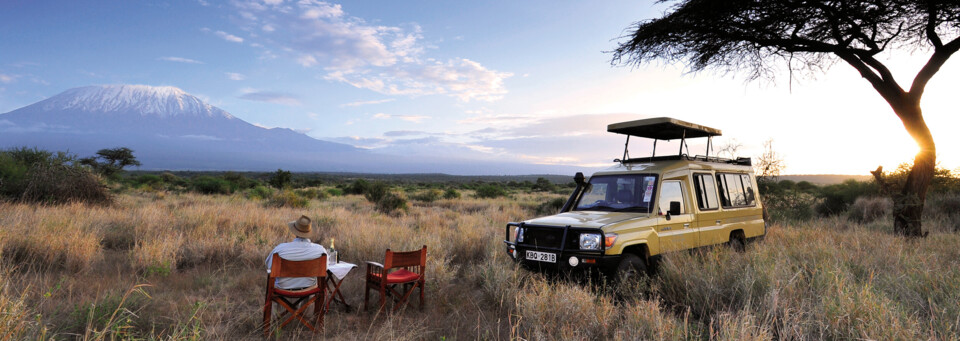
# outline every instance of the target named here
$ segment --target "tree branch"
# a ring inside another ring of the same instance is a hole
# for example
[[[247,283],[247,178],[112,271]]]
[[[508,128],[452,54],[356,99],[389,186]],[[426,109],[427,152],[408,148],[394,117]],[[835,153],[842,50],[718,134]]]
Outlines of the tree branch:
[[[935,9],[933,4],[929,3],[927,7],[927,11],[928,19],[926,24],[925,31],[927,38],[936,49],[940,49],[943,45],[942,41],[936,31],[937,21],[936,9]]]
[[[848,51],[836,51],[836,55],[860,72],[861,76],[867,80],[890,105],[899,105],[902,99],[903,91],[895,82],[885,82],[884,79],[877,75],[872,68],[854,54]]]
[[[922,96],[926,86],[929,81],[939,70],[942,66],[950,57],[954,53],[960,49],[960,37],[959,37],[939,48],[936,48],[934,53],[918,73],[911,86],[909,94],[919,102]]]

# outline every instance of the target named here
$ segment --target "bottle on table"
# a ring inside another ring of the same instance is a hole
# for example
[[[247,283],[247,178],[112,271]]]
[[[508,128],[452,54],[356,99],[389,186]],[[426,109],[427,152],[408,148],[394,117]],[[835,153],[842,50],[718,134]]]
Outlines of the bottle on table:
[[[330,248],[328,251],[328,263],[333,264],[335,264],[339,262],[339,256],[338,252],[335,248],[335,238],[331,238],[331,241]]]

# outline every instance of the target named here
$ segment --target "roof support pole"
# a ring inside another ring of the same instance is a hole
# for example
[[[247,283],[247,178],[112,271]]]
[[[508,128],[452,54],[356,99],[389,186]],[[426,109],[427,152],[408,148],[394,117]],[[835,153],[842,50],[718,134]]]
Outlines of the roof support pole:
[[[682,155],[683,153],[683,147],[685,143],[685,141],[686,129],[682,129],[682,134],[680,146],[678,153],[678,155]]]
[[[651,158],[655,157],[656,151],[657,139],[654,139],[652,155]]]
[[[706,151],[706,157],[709,161],[709,156],[712,146],[712,136],[708,136],[708,141]]]
[[[628,149],[629,145],[630,135],[627,135],[624,151],[621,163],[623,163],[627,161],[629,156]]]

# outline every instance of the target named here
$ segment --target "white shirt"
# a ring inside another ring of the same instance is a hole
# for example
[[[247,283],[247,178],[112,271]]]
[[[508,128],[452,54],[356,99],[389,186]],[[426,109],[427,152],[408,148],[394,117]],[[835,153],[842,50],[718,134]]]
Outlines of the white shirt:
[[[310,239],[297,237],[294,241],[277,245],[271,252],[266,259],[266,264],[267,270],[271,270],[273,254],[276,254],[285,260],[299,261],[315,259],[320,257],[326,253],[325,248],[321,245],[312,243]],[[288,278],[276,278],[275,287],[282,289],[292,289],[308,287],[312,286],[316,284],[316,278],[306,277],[292,277]]]

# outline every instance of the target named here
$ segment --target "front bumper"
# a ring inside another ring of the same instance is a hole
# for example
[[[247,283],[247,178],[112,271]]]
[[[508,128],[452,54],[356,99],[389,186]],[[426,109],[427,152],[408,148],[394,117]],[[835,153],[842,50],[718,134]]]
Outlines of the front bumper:
[[[548,226],[511,222],[505,226],[505,240],[507,255],[525,267],[535,270],[547,270],[574,271],[592,269],[599,269],[603,271],[611,271],[618,265],[621,255],[605,255],[606,248],[601,236],[600,250],[580,250],[579,245],[579,234],[584,233],[598,233],[604,237],[603,231],[598,228],[583,228],[567,226]],[[527,251],[532,251],[556,255],[556,262],[542,261],[527,259]],[[525,230],[527,237],[524,242],[520,243],[511,240],[511,228],[521,228]]]

